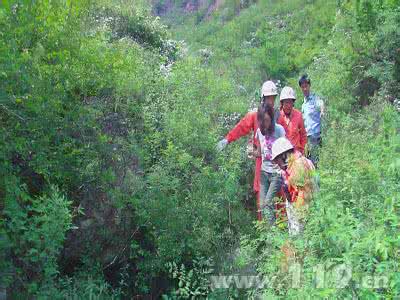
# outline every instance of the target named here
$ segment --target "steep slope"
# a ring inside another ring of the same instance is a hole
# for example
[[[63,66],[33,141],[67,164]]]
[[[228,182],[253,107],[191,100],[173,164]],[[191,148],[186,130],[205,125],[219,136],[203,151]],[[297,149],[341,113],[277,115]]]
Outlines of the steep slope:
[[[171,265],[194,267],[197,260],[201,268],[208,263],[210,257],[237,241],[238,234],[247,231],[252,219],[241,203],[247,192],[247,186],[239,184],[242,161],[216,156],[215,144],[225,115],[242,106],[230,82],[226,78],[217,76],[192,57],[186,57],[182,46],[173,40],[159,20],[150,15],[145,1],[116,1],[107,1],[6,3],[0,7],[0,78],[0,165],[0,247],[0,287],[10,298],[92,298],[132,298],[138,295],[155,299],[175,287]],[[240,154],[238,147],[231,152]],[[236,99],[236,105],[227,99]]]
[[[311,75],[313,90],[324,96],[328,109],[324,125],[323,145],[319,173],[321,188],[315,199],[304,236],[294,241],[296,262],[294,272],[287,274],[282,267],[283,254],[281,250],[289,238],[285,230],[276,229],[271,232],[261,225],[255,234],[243,239],[238,264],[255,264],[260,275],[271,280],[268,288],[260,289],[250,288],[246,297],[318,298],[331,297],[391,298],[399,295],[399,241],[396,233],[399,225],[399,207],[396,200],[399,196],[399,160],[400,142],[399,91],[400,83],[398,54],[400,10],[398,1],[382,1],[378,3],[366,0],[341,2],[311,1],[261,1],[236,15],[216,14],[211,20],[198,23],[198,19],[188,16],[172,27],[177,37],[186,41],[193,54],[206,59],[205,63],[218,74],[227,74],[248,100],[248,107],[258,98],[254,96],[264,80],[270,78],[295,87],[300,95],[297,85],[298,76],[306,72]]]
[[[168,11],[163,18],[169,29],[149,13],[153,11],[145,0],[81,1],[51,2],[42,0],[34,3],[3,1],[0,10],[0,140],[0,273],[0,292],[12,298],[117,298],[180,299],[208,297],[212,299],[286,298],[396,298],[400,295],[399,248],[400,119],[398,112],[400,85],[400,13],[398,0],[321,1],[276,0],[206,2],[198,1],[164,1]],[[246,139],[230,145],[225,153],[216,152],[215,145],[249,108],[259,102],[258,89],[268,77],[297,88],[297,77],[304,72],[310,73],[314,90],[324,96],[328,110],[325,122],[319,174],[322,191],[315,197],[304,235],[294,241],[297,268],[288,274],[282,266],[282,248],[289,238],[285,228],[266,229],[263,224],[254,224],[254,201],[251,185],[254,162],[247,159],[244,151]],[[271,281],[269,286],[239,290],[234,281],[225,289],[211,291],[210,275],[255,272]]]

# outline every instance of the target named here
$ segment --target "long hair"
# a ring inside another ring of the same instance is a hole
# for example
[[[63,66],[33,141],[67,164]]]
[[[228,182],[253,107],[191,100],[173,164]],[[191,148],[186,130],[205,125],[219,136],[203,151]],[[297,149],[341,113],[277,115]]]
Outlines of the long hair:
[[[257,114],[257,118],[259,126],[261,133],[265,136],[271,136],[273,135],[275,130],[274,113],[274,108],[269,105],[265,103],[262,103],[258,108]],[[265,116],[266,112],[268,114],[271,120],[271,121],[270,125],[268,129],[266,129],[264,123]]]

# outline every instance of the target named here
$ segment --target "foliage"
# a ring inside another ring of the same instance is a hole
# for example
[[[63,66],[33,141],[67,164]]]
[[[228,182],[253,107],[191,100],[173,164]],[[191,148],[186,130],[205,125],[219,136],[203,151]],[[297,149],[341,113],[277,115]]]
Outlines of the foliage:
[[[202,295],[221,299],[266,296],[289,298],[395,297],[399,295],[398,219],[399,173],[399,115],[390,103],[399,103],[399,2],[395,0],[369,1],[225,1],[214,10],[202,9],[192,14],[168,16],[170,30],[156,17],[151,16],[152,8],[143,0],[108,1],[4,1],[0,9],[0,141],[0,254],[1,282],[14,298],[105,298],[159,297],[186,298]],[[258,102],[257,92],[263,81],[271,77],[298,90],[297,77],[305,71],[312,77],[312,88],[324,97],[328,109],[324,125],[324,139],[320,164],[321,191],[314,200],[304,235],[287,243],[289,237],[284,229],[266,230],[262,222],[253,228],[251,211],[253,162],[245,159],[244,140],[230,145],[224,153],[216,153],[215,145],[251,106]],[[239,271],[250,264],[260,274],[276,280],[271,289],[209,291],[206,280],[211,266],[214,272]],[[282,247],[288,249],[292,246],[303,269],[304,284],[297,288],[289,288],[292,274],[282,267]],[[356,287],[365,274],[378,276],[389,275],[389,284],[386,288],[369,289]],[[342,263],[352,266],[353,276],[344,289],[335,286],[335,271]],[[324,266],[327,286],[317,289],[313,278],[317,266]],[[166,1],[162,5],[186,6],[186,1]],[[215,2],[204,2],[206,8]]]
[[[285,233],[277,229],[271,232],[265,232],[265,228],[261,228],[258,239],[250,238],[244,239],[244,255],[254,260],[256,249],[262,249],[262,253],[256,260],[259,272],[269,278],[275,277],[272,288],[266,289],[265,293],[286,298],[309,297],[319,298],[330,297],[363,297],[367,294],[385,298],[397,295],[398,254],[396,250],[398,246],[396,230],[399,216],[396,201],[399,189],[393,158],[398,150],[400,140],[396,133],[399,128],[399,116],[390,106],[380,107],[376,102],[372,106],[348,121],[342,120],[341,124],[333,124],[326,136],[320,164],[321,190],[313,200],[313,204],[304,235],[292,241],[296,254],[296,261],[301,267],[301,282],[296,286],[295,275],[284,268],[282,247],[288,238]],[[368,276],[375,278],[387,278],[387,285],[380,286],[373,283],[369,286],[363,281]],[[345,265],[350,267],[351,277],[337,277],[335,272]],[[323,272],[323,277],[318,277],[318,271]]]
[[[293,1],[261,1],[228,22],[218,15],[208,23],[200,24],[195,34],[186,35],[188,25],[179,26],[177,36],[189,41],[194,49],[205,47],[212,53],[209,65],[220,72],[230,69],[232,78],[241,78],[237,82],[243,83],[249,99],[253,90],[261,85],[262,81],[268,78],[278,79],[297,88],[297,76],[306,71],[311,76],[313,90],[323,95],[328,109],[324,124],[324,137],[319,174],[322,188],[315,198],[304,235],[291,242],[301,269],[301,281],[299,286],[293,287],[294,274],[285,267],[283,249],[289,238],[286,232],[277,228],[268,232],[261,224],[256,227],[257,233],[242,238],[241,249],[238,264],[256,264],[259,274],[271,280],[271,286],[260,291],[255,289],[248,292],[247,297],[296,298],[347,298],[352,297],[389,298],[398,296],[398,245],[394,228],[397,228],[399,215],[394,199],[398,198],[397,156],[399,147],[399,116],[389,103],[397,103],[398,93],[398,17],[398,1],[341,1],[337,3]],[[376,278],[386,277],[388,285],[374,287],[363,282],[369,276]],[[337,271],[346,265],[351,267],[352,275],[348,281],[340,281]],[[320,267],[324,272],[324,282],[319,282],[316,278]],[[236,69],[243,57],[250,62]],[[264,70],[255,74],[254,69]],[[192,22],[188,17],[187,24]]]
[[[135,2],[54,2],[38,1],[35,5],[23,2],[13,3],[1,8],[1,25],[4,30],[0,38],[1,92],[1,167],[2,231],[6,237],[6,261],[2,267],[10,275],[5,282],[16,296],[20,293],[41,296],[46,288],[54,298],[68,293],[74,286],[62,284],[65,277],[75,283],[79,275],[89,279],[88,274],[78,274],[78,269],[96,265],[94,275],[100,281],[85,279],[77,289],[82,291],[94,285],[93,294],[111,295],[116,287],[126,297],[139,293],[157,295],[161,291],[150,290],[156,281],[166,281],[165,266],[166,262],[189,263],[196,256],[211,256],[215,248],[223,248],[246,223],[247,215],[240,203],[245,191],[238,183],[241,160],[216,160],[214,145],[222,130],[217,121],[235,108],[227,104],[236,96],[228,81],[203,68],[197,60],[189,59],[175,63],[181,56],[179,44],[171,40],[164,26],[155,18],[149,15],[149,8]],[[54,193],[46,196],[51,186],[57,186]],[[169,72],[162,72],[167,63]],[[9,260],[15,254],[19,259]],[[104,283],[103,276],[107,277],[108,283]],[[238,154],[239,147],[232,150]]]
[[[193,265],[188,271],[185,265],[178,266],[175,262],[170,263],[166,264],[172,277],[172,278],[178,281],[178,289],[171,293],[171,297],[163,294],[163,299],[186,299],[190,298],[193,299],[201,297],[206,297],[209,293],[209,288],[210,290],[208,279],[213,270],[212,267],[212,262],[203,258],[199,260],[193,260]]]
[[[7,233],[7,241],[12,245],[18,245],[18,247],[7,247],[15,267],[12,272],[24,282],[31,277],[31,282],[27,287],[29,293],[35,293],[42,284],[47,285],[52,284],[58,272],[57,258],[65,239],[66,232],[72,228],[72,214],[70,210],[71,202],[66,200],[64,196],[60,194],[58,190],[53,187],[48,196],[44,195],[33,200],[22,190],[17,190],[13,191],[14,197],[5,199],[5,210],[3,211],[5,219],[5,229]]]

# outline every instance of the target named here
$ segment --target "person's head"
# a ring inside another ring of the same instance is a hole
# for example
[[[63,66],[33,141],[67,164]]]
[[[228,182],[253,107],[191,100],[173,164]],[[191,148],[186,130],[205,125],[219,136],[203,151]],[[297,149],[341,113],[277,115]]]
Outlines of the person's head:
[[[280,96],[281,108],[284,112],[286,115],[290,115],[294,106],[294,103],[296,99],[295,91],[290,87],[286,86],[282,89]]]
[[[288,165],[288,159],[290,155],[290,154],[294,152],[294,148],[290,141],[285,137],[280,137],[282,138],[279,138],[273,143],[272,148],[272,156],[271,158],[273,162],[279,166],[282,170],[286,170]]]
[[[271,106],[272,107],[274,107],[275,98],[277,95],[277,88],[273,81],[267,81],[262,85],[261,92],[261,99],[262,103],[265,103]]]
[[[267,104],[263,103],[259,106],[257,113],[257,119],[261,133],[265,136],[266,135],[271,136],[269,135],[273,135],[275,129],[274,118],[274,111],[273,107]]]
[[[310,94],[311,85],[311,81],[307,74],[305,74],[301,76],[299,80],[299,85],[305,97],[308,97]]]

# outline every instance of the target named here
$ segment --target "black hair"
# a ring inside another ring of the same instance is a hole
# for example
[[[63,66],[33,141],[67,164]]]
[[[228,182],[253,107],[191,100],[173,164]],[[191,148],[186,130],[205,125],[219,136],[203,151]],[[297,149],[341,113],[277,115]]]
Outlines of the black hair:
[[[301,76],[298,83],[299,83],[300,88],[301,86],[301,84],[305,82],[306,82],[310,85],[311,85],[311,81],[307,74],[305,74]]]
[[[260,130],[263,135],[268,135],[270,136],[274,134],[275,128],[274,115],[274,111],[273,107],[272,107],[266,103],[262,103],[258,108],[257,114],[257,118]],[[268,114],[271,120],[271,122],[270,126],[267,131],[264,126],[264,121],[266,112]]]

